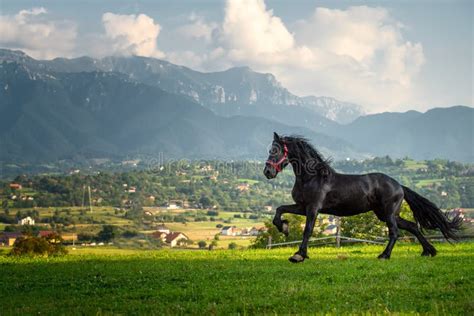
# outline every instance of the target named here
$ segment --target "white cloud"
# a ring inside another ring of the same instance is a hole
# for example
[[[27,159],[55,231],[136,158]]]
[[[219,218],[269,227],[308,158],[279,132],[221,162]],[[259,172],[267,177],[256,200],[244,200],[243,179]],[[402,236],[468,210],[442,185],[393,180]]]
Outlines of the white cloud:
[[[102,20],[105,30],[105,38],[110,42],[106,45],[111,51],[107,52],[114,54],[135,55],[162,58],[165,54],[157,48],[157,41],[161,28],[159,24],[154,22],[154,20],[145,14],[133,15],[121,15],[108,12],[102,15]]]
[[[69,21],[51,21],[47,20],[47,10],[42,7],[26,10],[22,10],[15,15],[0,15],[0,46],[13,49],[19,49],[36,58],[45,59],[49,59],[60,56],[67,57],[72,55],[75,47],[75,41],[77,36],[76,25]]]
[[[224,21],[213,33],[211,48],[205,53],[192,53],[172,52],[170,56],[184,64],[206,70],[215,70],[217,65],[248,65],[259,71],[272,72],[292,91],[298,94],[327,95],[368,106],[367,111],[389,110],[404,104],[415,102],[413,81],[424,62],[423,45],[405,40],[403,36],[403,25],[394,19],[387,9],[362,6],[342,10],[323,8],[316,8],[314,12],[308,19],[299,21],[291,32],[284,22],[265,6],[264,0],[229,0],[226,5]],[[215,51],[219,54],[212,54],[208,51]]]
[[[211,41],[213,33],[217,28],[217,24],[213,22],[207,23],[203,17],[193,13],[189,17],[189,23],[181,26],[177,29],[178,34],[186,38],[193,39],[203,40],[208,43]]]

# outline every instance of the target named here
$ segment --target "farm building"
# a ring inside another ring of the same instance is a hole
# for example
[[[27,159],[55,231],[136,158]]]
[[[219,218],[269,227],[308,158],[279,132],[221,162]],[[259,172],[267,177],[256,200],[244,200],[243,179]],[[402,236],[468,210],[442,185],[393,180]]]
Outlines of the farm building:
[[[40,237],[46,237],[50,235],[54,234],[54,231],[48,230],[42,230],[40,231],[39,231],[37,236]]]
[[[0,234],[0,244],[6,246],[13,246],[13,245],[18,238],[22,237],[22,234],[19,232],[4,232]]]
[[[220,234],[224,236],[235,236],[237,232],[236,233],[237,229],[235,226],[224,226],[221,230]]]
[[[166,240],[166,238],[169,233],[164,232],[160,231],[155,231],[157,232],[153,232],[152,235],[153,238],[161,240],[163,242],[167,241]]]
[[[35,220],[29,216],[24,218],[18,221],[18,225],[35,225]]]
[[[174,247],[182,244],[189,239],[187,236],[180,232],[174,232],[169,234],[168,234],[165,241],[169,244],[170,244],[170,247]]]
[[[22,185],[17,183],[10,183],[10,186],[9,184],[10,189],[16,190],[20,190],[22,189]]]
[[[332,235],[336,234],[337,230],[337,225],[331,224],[332,225],[328,225],[323,232],[323,234],[328,235]]]

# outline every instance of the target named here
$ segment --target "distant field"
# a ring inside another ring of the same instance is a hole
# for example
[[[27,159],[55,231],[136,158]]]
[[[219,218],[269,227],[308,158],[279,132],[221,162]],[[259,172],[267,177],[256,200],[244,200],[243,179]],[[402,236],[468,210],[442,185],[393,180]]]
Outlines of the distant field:
[[[379,314],[402,313],[472,315],[474,308],[474,280],[473,243],[437,245],[440,254],[434,258],[420,257],[420,246],[400,243],[395,247],[392,260],[382,261],[375,258],[383,246],[354,246],[340,249],[330,248],[320,248],[310,249],[311,259],[299,265],[290,264],[287,259],[296,249],[228,251],[182,250],[140,251],[108,249],[79,249],[62,258],[14,259],[0,255],[0,298],[1,314],[158,314],[330,314],[353,313],[360,314],[375,313]]]

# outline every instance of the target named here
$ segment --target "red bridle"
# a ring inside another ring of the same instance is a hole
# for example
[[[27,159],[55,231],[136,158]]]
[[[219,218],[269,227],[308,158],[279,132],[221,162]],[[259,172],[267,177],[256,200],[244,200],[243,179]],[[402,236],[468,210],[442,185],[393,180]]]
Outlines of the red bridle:
[[[276,162],[270,161],[272,160],[267,160],[268,165],[269,164],[276,169],[277,172],[280,172],[282,169],[282,164],[288,157],[288,149],[286,144],[283,144],[284,147],[283,148],[284,153],[282,157]]]

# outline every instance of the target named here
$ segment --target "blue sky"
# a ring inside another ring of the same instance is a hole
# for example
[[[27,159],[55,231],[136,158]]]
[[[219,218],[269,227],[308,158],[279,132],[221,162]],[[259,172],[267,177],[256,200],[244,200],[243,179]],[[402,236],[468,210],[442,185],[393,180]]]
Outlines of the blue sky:
[[[269,0],[211,1],[15,1],[0,0],[0,46],[24,50],[35,58],[50,59],[58,56],[73,57],[84,55],[99,57],[107,55],[140,55],[161,58],[202,71],[224,70],[229,67],[247,65],[257,71],[273,73],[292,92],[299,95],[325,95],[363,105],[368,112],[422,110],[434,107],[461,104],[473,106],[473,1],[273,1]]]

